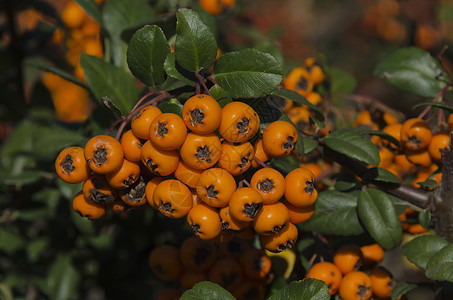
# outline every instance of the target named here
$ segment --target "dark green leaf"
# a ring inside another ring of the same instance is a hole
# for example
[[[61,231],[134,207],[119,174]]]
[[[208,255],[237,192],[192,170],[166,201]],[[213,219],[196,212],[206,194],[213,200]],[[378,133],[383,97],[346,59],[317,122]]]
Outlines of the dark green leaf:
[[[390,135],[382,131],[377,130],[373,130],[361,128],[353,128],[355,129],[350,129],[348,130],[352,130],[357,133],[363,135],[374,135],[378,136],[382,139],[384,139],[390,142],[399,148],[401,146],[399,141],[397,139]]]
[[[57,256],[51,267],[47,277],[48,292],[51,299],[72,299],[76,298],[76,293],[80,278],[79,274],[72,264],[70,256],[65,254],[61,254]]]
[[[315,114],[315,118],[320,121],[324,123],[324,116],[320,110],[319,109],[319,108],[312,104],[303,96],[298,93],[298,92],[283,88],[277,88],[276,90],[272,91],[272,95],[276,96],[293,101],[299,104],[304,105],[310,108]]]
[[[35,61],[33,62],[29,62],[25,64],[26,67],[30,67],[39,69],[48,72],[55,74],[71,82],[84,88],[88,87],[83,83],[80,80],[69,73],[56,67],[40,62]]]
[[[323,192],[320,192],[316,203],[315,213],[309,220],[300,225],[300,229],[307,231],[314,231],[323,234],[331,234],[347,236],[348,235],[357,235],[363,233],[363,228],[359,221],[357,214],[357,198],[349,194],[343,193],[336,191],[327,191]]]
[[[47,238],[39,238],[30,242],[27,246],[27,251],[28,261],[32,263],[36,262],[44,251],[49,245],[49,239]]]
[[[400,180],[396,175],[389,171],[383,168],[373,167],[375,168],[370,168],[365,171],[363,175],[363,179],[372,182],[379,182],[395,184],[399,184]]]
[[[393,201],[386,193],[376,189],[371,188],[365,189],[360,192],[357,207],[358,215],[362,223],[370,235],[385,249],[390,249],[399,245],[402,233],[401,224],[398,218]]]
[[[213,76],[216,82],[234,98],[257,98],[265,96],[274,90],[281,82],[283,78],[282,68],[279,62],[270,54],[261,52],[255,49],[244,49],[242,50],[228,53],[221,56],[218,60],[215,67],[215,75]]]
[[[279,47],[274,43],[271,43],[267,41],[266,41],[258,44],[256,44],[254,48],[262,52],[268,53],[272,55],[274,57],[283,65],[284,61],[284,58],[280,51]]]
[[[453,106],[445,103],[431,102],[423,102],[425,103],[420,103],[413,106],[412,109],[414,109],[420,107],[430,106],[439,108],[447,111],[451,113],[453,113]]]
[[[23,185],[30,184],[37,181],[41,179],[44,173],[43,171],[39,170],[26,170],[16,175],[10,175],[3,178],[2,179],[3,183],[7,185]]]
[[[155,87],[163,83],[165,79],[164,64],[166,58],[170,50],[168,43],[162,29],[155,25],[147,25],[137,31],[132,37],[127,50],[127,62],[130,70],[137,78],[147,85]]]
[[[449,243],[444,239],[439,236],[431,235],[422,235],[424,236],[417,237],[402,246],[402,254],[406,256],[408,260],[423,269],[425,269],[430,258]]]
[[[41,157],[51,158],[55,158],[58,153],[64,148],[70,146],[77,146],[84,145],[87,139],[78,132],[70,130],[67,130],[61,127],[53,127],[51,128],[42,128],[40,131],[40,138],[35,141],[33,145],[34,147],[34,152]]]
[[[301,281],[294,281],[290,283],[283,289],[275,293],[275,294],[268,298],[268,300],[282,300],[293,299],[316,300],[329,300],[330,298],[329,291],[326,284],[322,281],[316,279],[308,278]]]
[[[222,107],[228,103],[233,101],[232,100],[232,99],[228,93],[218,85],[214,85],[209,90],[212,97],[218,101],[223,101],[224,105],[222,106],[221,104],[221,108]]]
[[[159,103],[157,107],[163,112],[166,113],[174,113],[180,116],[182,116],[182,111],[183,105],[176,100],[176,102],[163,102]]]
[[[370,165],[376,166],[380,163],[380,158],[378,150],[376,146],[368,139],[364,137],[352,130],[346,129],[340,129],[332,132],[324,138],[324,141],[328,147],[334,151],[338,152],[355,160],[359,162],[364,163]]]
[[[201,68],[207,68],[213,64],[215,60],[217,52],[217,46],[215,38],[213,34],[208,27],[201,20],[198,14],[193,10],[182,8],[184,9],[179,9],[176,15],[177,18],[175,51],[176,59],[181,66],[190,71],[195,72],[199,72]]]
[[[0,250],[5,252],[9,254],[11,254],[15,252],[24,247],[24,241],[22,237],[18,234],[12,232],[3,228],[0,228]]]
[[[428,179],[423,182],[417,182],[417,185],[418,183],[421,187],[430,188],[435,188],[437,186],[437,182],[435,180],[431,179]]]
[[[277,293],[281,290],[285,288],[287,285],[287,284],[286,280],[282,277],[276,277],[272,282],[269,289],[268,296],[271,296]]]
[[[426,275],[428,278],[440,281],[446,281],[453,282],[453,243],[450,243],[442,248],[441,250],[434,254],[432,256],[429,260],[426,266]]]
[[[302,137],[300,133],[300,131],[296,130],[297,131],[298,139],[297,144],[296,142],[295,148],[298,153],[302,158],[306,152],[305,152],[304,148],[304,144],[302,141]],[[295,129],[297,127],[290,119],[286,114],[282,114],[279,119],[280,120],[285,121],[293,125]]]
[[[220,299],[231,300],[235,300],[234,296],[226,290],[217,284],[208,281],[204,281],[196,284],[193,288],[188,290],[184,292],[180,299],[183,300],[215,300]]]
[[[276,169],[280,171],[284,176],[293,170],[299,167],[299,161],[294,157],[296,156],[289,155],[281,158],[272,158],[272,160],[268,163],[268,167],[269,166]]]
[[[85,11],[88,15],[92,17],[97,23],[102,24],[102,16],[100,11],[97,5],[94,1],[95,0],[75,0]]]
[[[430,56],[428,52],[416,47],[410,47],[397,50],[389,55],[380,62],[374,71],[375,75],[385,79],[391,84],[400,89],[424,97],[434,97],[440,90],[446,86],[445,81],[447,77],[444,71],[437,60]]]
[[[355,187],[356,187],[358,183],[356,178],[353,174],[349,173],[343,173],[339,175],[335,183],[335,189],[339,191],[346,191],[350,190]]]
[[[12,218],[21,220],[34,221],[40,219],[45,219],[49,217],[49,213],[50,213],[47,208],[48,207],[40,207],[38,208],[34,208],[18,210],[14,211],[12,215]]]
[[[81,64],[85,73],[87,83],[95,96],[100,102],[102,97],[108,97],[121,111],[123,115],[128,115],[134,105],[138,99],[139,91],[136,85],[134,78],[120,68],[105,62],[101,59],[90,55],[82,54],[81,59]]]
[[[427,229],[430,227],[431,223],[431,211],[428,209],[424,209],[419,213],[418,218],[419,223],[422,227]]]
[[[353,92],[357,86],[357,82],[355,78],[351,74],[344,70],[340,68],[335,67],[331,67],[328,71],[328,75],[330,76],[331,88],[331,94],[345,94]]]
[[[182,69],[182,67],[177,68],[175,60],[175,53],[169,53],[166,58],[164,65],[165,73],[166,71],[167,75],[173,78],[177,79],[190,86],[196,86],[196,84],[194,80],[197,79],[193,76],[194,75],[186,70]],[[191,80],[188,76],[192,76],[193,80]],[[184,73],[185,75],[182,74]]]
[[[391,298],[391,300],[396,300],[407,293],[413,289],[417,287],[417,286],[418,285],[405,282],[400,282],[392,289]]]
[[[95,233],[95,229],[94,224],[92,221],[85,217],[80,216],[80,215],[75,212],[71,212],[72,217],[74,226],[81,232],[86,235],[92,235]]]
[[[125,48],[121,40],[121,35],[124,30],[137,27],[157,20],[154,12],[146,0],[130,0],[126,1],[120,0],[109,0],[103,7],[102,17],[103,25],[110,35],[111,49],[113,60],[116,66],[120,66],[122,62]]]
[[[303,144],[304,154],[307,154],[314,150],[318,147],[318,141],[310,137],[302,137],[299,141]]]

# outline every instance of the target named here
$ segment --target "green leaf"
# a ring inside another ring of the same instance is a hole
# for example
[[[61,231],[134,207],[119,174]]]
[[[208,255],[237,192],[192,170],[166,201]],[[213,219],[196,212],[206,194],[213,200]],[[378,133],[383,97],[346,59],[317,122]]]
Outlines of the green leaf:
[[[167,56],[170,52],[170,48],[162,29],[155,25],[147,25],[137,31],[132,37],[127,50],[127,62],[130,70],[139,80],[148,85],[155,87],[161,84],[165,81],[164,63]]]
[[[352,130],[357,133],[363,135],[373,135],[378,136],[382,139],[384,139],[390,142],[399,148],[401,145],[400,143],[397,139],[390,135],[382,131],[377,130],[373,130],[361,128],[353,128],[355,129],[350,129],[348,130]]]
[[[0,228],[0,250],[1,250],[9,254],[12,254],[20,249],[25,245],[24,241],[20,235],[12,232],[3,228]]]
[[[233,101],[229,94],[228,94],[224,89],[217,85],[213,85],[209,90],[210,93],[212,97],[218,101],[220,104],[220,101],[223,101],[224,105],[222,106],[221,104],[221,108],[222,107],[228,103]]]
[[[423,209],[418,215],[418,219],[419,223],[422,227],[427,229],[430,227],[431,223],[431,211],[428,209]]]
[[[383,168],[373,167],[375,168],[370,168],[366,170],[363,174],[362,178],[365,180],[372,182],[378,182],[396,184],[400,184],[400,180],[396,175],[389,171]]]
[[[349,129],[340,129],[332,132],[324,138],[325,144],[331,149],[359,162],[375,166],[379,165],[380,159],[378,150],[376,146],[368,139],[362,136],[353,130]]]
[[[304,231],[314,231],[323,234],[332,234],[345,236],[352,235],[357,235],[365,232],[359,221],[357,214],[357,198],[349,194],[343,193],[336,191],[325,191],[319,193],[314,214],[309,220],[300,225],[300,229]]]
[[[234,98],[258,98],[270,94],[280,84],[283,78],[282,68],[279,62],[270,54],[261,52],[255,49],[244,49],[239,51],[227,53],[221,56],[218,60],[215,67],[214,80]]]
[[[396,300],[407,293],[413,289],[417,287],[417,286],[418,285],[405,282],[400,282],[392,289],[391,298],[391,300]]]
[[[279,276],[280,277],[276,277],[272,282],[269,288],[269,290],[268,295],[271,296],[277,293],[281,290],[285,288],[287,286],[287,282],[286,281],[283,277]]]
[[[363,225],[371,236],[375,240],[385,249],[390,249],[396,247],[400,242],[402,233],[401,224],[398,218],[393,201],[386,193],[376,189],[371,188],[367,189],[364,189],[360,192],[357,207],[358,215]]]
[[[310,137],[302,137],[299,141],[303,144],[304,154],[307,154],[311,152],[317,148],[319,144],[320,143],[316,140]]]
[[[293,101],[299,104],[304,105],[310,108],[315,114],[315,118],[321,122],[324,122],[324,116],[318,107],[309,102],[306,98],[295,91],[283,88],[277,88],[276,90],[272,91],[272,95],[276,96]]]
[[[178,65],[176,65],[175,57],[175,53],[169,53],[166,58],[165,62],[164,63],[164,68],[167,75],[173,78],[177,79],[181,81],[185,84],[191,86],[196,86],[195,80],[196,80],[195,76],[190,72],[184,69]]]
[[[400,49],[395,51],[382,60],[375,69],[374,74],[386,80],[391,84],[400,89],[424,97],[434,97],[440,90],[446,86],[445,81],[447,77],[444,71],[437,60],[432,57],[428,52],[416,47],[409,47]]]
[[[84,145],[87,139],[78,132],[70,130],[67,130],[61,127],[52,127],[50,128],[42,128],[40,131],[40,138],[35,140],[33,144],[35,153],[41,157],[55,159],[55,157],[63,148],[71,146],[75,146]]]
[[[234,296],[229,292],[215,283],[207,281],[206,281],[195,284],[192,289],[190,289],[184,292],[180,299],[183,300],[215,300],[219,299],[226,300],[235,300]]]
[[[176,32],[177,33],[175,45],[175,51],[176,59],[182,67],[190,71],[199,72],[201,68],[207,68],[213,64],[215,60],[217,52],[217,44],[214,36],[206,24],[204,24],[197,13],[192,10],[183,8],[178,10],[176,14],[177,19]]]
[[[330,76],[330,80],[331,84],[330,88],[332,94],[337,94],[339,93],[346,94],[350,93],[354,91],[357,85],[357,81],[351,74],[344,70],[340,68],[335,67],[331,67],[328,71],[328,75]]]
[[[112,65],[99,58],[85,54],[82,54],[81,59],[81,64],[85,73],[87,83],[95,96],[100,101],[102,97],[108,97],[121,111],[123,115],[128,115],[134,105],[138,99],[139,94],[139,90],[136,85],[134,78],[120,68]]]
[[[177,102],[160,102],[157,107],[163,112],[166,113],[172,113],[182,116],[182,110],[183,106],[181,103]]]
[[[283,289],[277,292],[267,299],[270,300],[282,300],[293,299],[316,300],[327,300],[331,299],[329,293],[327,286],[323,281],[311,278],[307,278],[301,281],[294,281],[290,283]]]
[[[426,266],[426,275],[428,278],[440,281],[446,281],[453,282],[453,243],[450,243],[442,248],[441,250],[434,254],[432,256],[429,260]]]
[[[449,243],[444,239],[439,236],[431,235],[422,235],[424,236],[417,237],[402,246],[402,254],[406,256],[408,260],[423,269],[426,269],[427,264],[431,257]]]
[[[49,245],[49,239],[47,238],[39,238],[30,242],[27,246],[27,251],[28,261],[32,263],[36,262],[44,251]]]
[[[44,173],[43,171],[39,170],[25,170],[18,174],[14,175],[9,175],[1,179],[6,185],[24,185],[33,183],[41,179]],[[2,177],[1,175],[0,178]]]
[[[453,106],[445,103],[431,102],[423,102],[425,103],[420,103],[413,106],[412,109],[414,110],[415,108],[422,107],[430,106],[439,108],[447,111],[451,113],[453,113]]]
[[[298,153],[301,157],[303,157],[305,153],[304,144],[302,141],[302,137],[300,133],[300,131],[296,130],[297,131],[298,139],[297,144],[296,142],[295,148]],[[290,119],[286,114],[282,114],[279,119],[280,120],[285,121],[289,123],[295,127],[293,128],[297,128],[297,127]]]
[[[109,0],[104,5],[102,13],[102,18],[103,24],[110,37],[112,57],[116,66],[120,66],[123,62],[124,50],[124,45],[120,38],[124,30],[137,27],[157,20],[154,12],[146,0],[130,0],[126,1],[120,0]]]
[[[77,78],[72,75],[69,73],[56,67],[46,64],[42,62],[32,61],[34,62],[27,62],[24,66],[39,69],[43,71],[49,72],[59,76],[71,82],[84,88],[87,88],[87,86]]]
[[[358,182],[356,178],[353,174],[349,173],[341,173],[337,178],[335,184],[335,189],[339,191],[347,191],[357,186]]]
[[[418,184],[422,187],[427,188],[431,188],[433,189],[438,185],[436,181],[432,179],[428,179],[422,182],[417,182],[417,184]]]
[[[78,287],[80,280],[80,276],[79,274],[72,264],[70,256],[65,254],[61,254],[56,257],[53,263],[48,274],[47,279],[48,292],[51,299],[71,299],[76,298],[77,287]]]
[[[0,299],[5,300],[14,300],[14,297],[11,289],[7,284],[2,282],[1,284],[0,282]]]
[[[102,24],[102,16],[100,11],[97,5],[94,1],[95,0],[75,0],[85,11],[88,15],[92,17],[98,24]]]

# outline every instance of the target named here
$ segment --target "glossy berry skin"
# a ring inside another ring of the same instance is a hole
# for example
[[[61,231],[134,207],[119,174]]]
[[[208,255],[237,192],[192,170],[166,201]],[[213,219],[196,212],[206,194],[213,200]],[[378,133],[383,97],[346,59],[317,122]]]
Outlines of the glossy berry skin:
[[[187,134],[187,129],[182,118],[177,115],[173,113],[163,113],[155,118],[151,123],[149,131],[149,139],[153,145],[155,147],[161,150],[174,150],[181,146],[184,142]]]
[[[360,248],[363,256],[363,261],[362,265],[365,267],[369,267],[374,265],[378,263],[383,259],[384,255],[384,251],[382,247],[379,244],[375,243],[376,244],[365,245]]]
[[[276,233],[268,235],[260,235],[260,239],[261,243],[265,249],[271,252],[275,253],[279,253],[284,251],[289,248],[292,248],[296,241],[298,236],[298,231],[296,226],[291,223],[287,223],[289,224]]]
[[[440,150],[446,148],[450,143],[450,136],[448,132],[443,131],[438,133],[433,136],[428,147],[428,150],[431,157],[433,161],[441,161],[441,154]]]
[[[167,176],[174,172],[177,168],[179,164],[179,155],[177,150],[161,150],[156,148],[152,145],[150,141],[146,141],[142,148],[141,159],[143,164],[154,174],[160,176]]]
[[[219,167],[224,169],[234,176],[240,175],[249,169],[253,160],[254,156],[254,150],[252,145],[248,142],[241,143],[237,143],[223,142],[221,146],[221,155],[218,163]]]
[[[303,207],[312,205],[316,200],[318,196],[318,192],[315,188],[315,177],[313,173],[308,169],[302,167],[294,170],[287,174],[285,178],[285,199],[293,205],[297,207]]]
[[[216,100],[208,95],[200,94],[194,96],[190,98],[185,102],[183,107],[182,114],[184,122],[188,129],[196,133],[201,134],[209,134],[214,132],[219,126],[221,122],[221,113],[222,109]]]
[[[303,96],[310,94],[313,89],[314,84],[312,79],[309,73],[306,69],[301,67],[298,67],[291,70],[289,74],[287,75],[283,81],[283,86],[288,89],[293,90],[297,92]]]
[[[309,205],[311,206],[297,207],[293,206],[290,202],[285,202],[285,206],[287,207],[289,214],[290,218],[290,222],[294,224],[299,224],[304,222],[310,219],[314,213],[315,211],[316,206],[315,204]]]
[[[232,217],[240,221],[250,222],[256,219],[261,210],[263,206],[263,200],[261,196],[258,192],[251,188],[247,187],[243,187],[236,190],[232,195],[229,202],[229,211]]]
[[[99,135],[90,139],[86,144],[84,150],[84,155],[87,162],[91,169],[95,172],[101,174],[105,174],[113,172],[121,168],[124,158],[122,147],[120,143],[114,138],[110,136],[104,135]]]
[[[124,159],[121,168],[116,171],[106,174],[106,179],[109,185],[115,189],[120,190],[125,189],[133,185],[138,179],[140,175],[140,168],[138,164]]]
[[[346,274],[359,269],[362,263],[362,254],[359,246],[351,244],[347,244],[349,245],[344,245],[337,249],[334,255],[333,262],[340,270],[344,274]]]
[[[85,198],[82,192],[79,192],[74,198],[72,204],[73,210],[78,213],[79,213],[80,216],[85,217],[91,220],[94,219],[98,219],[102,217],[105,213],[106,211],[106,206],[103,204],[97,204],[90,201]]]
[[[222,136],[229,142],[244,142],[252,138],[259,130],[260,120],[258,115],[253,108],[246,104],[241,102],[231,102],[223,107],[222,112],[222,118],[221,123],[219,127],[219,131]]]
[[[270,123],[266,128],[263,133],[262,139],[263,141],[263,149],[269,156],[274,157],[282,157],[290,154],[294,149],[298,139],[298,135],[295,127],[291,123],[284,121],[281,120]]]
[[[68,183],[75,184],[83,182],[88,179],[89,175],[91,174],[91,170],[85,159],[84,154],[84,149],[80,147],[69,147],[62,150],[57,157],[55,161],[55,168],[58,175],[62,180]]]
[[[154,106],[148,106],[140,110],[138,114],[133,117],[131,124],[131,130],[135,136],[141,139],[149,139],[150,126],[153,120],[162,113],[160,109]]]
[[[240,221],[231,216],[228,205],[227,206],[220,209],[219,214],[222,224],[222,230],[228,230],[237,232],[247,228],[250,222]]]
[[[82,189],[85,198],[93,203],[102,204],[109,204],[113,202],[117,198],[117,194],[116,190],[109,185],[104,175],[100,174],[92,174],[84,183]]]
[[[255,172],[251,179],[250,184],[251,188],[252,188],[259,192],[263,198],[263,204],[269,204],[274,203],[280,200],[283,196],[285,192],[285,179],[282,174],[278,171],[272,168],[264,168]]]
[[[260,161],[264,163],[270,159],[271,157],[265,152],[263,148],[263,144],[262,139],[260,139],[255,143],[254,148],[254,152],[255,150],[254,156],[254,160],[252,161],[251,168],[256,168],[260,166],[260,165],[256,159],[255,158],[259,159]]]
[[[339,293],[342,300],[367,300],[371,298],[372,294],[372,285],[370,277],[366,273],[359,271],[354,271],[345,275],[342,280],[339,289]]]
[[[220,168],[211,168],[204,171],[200,176],[197,183],[197,193],[200,199],[207,204],[213,207],[223,207],[228,206],[230,201],[231,197],[236,190],[236,183],[233,176],[225,170]]]
[[[424,120],[416,118],[406,120],[402,125],[401,130],[401,141],[403,145],[406,149],[413,150],[421,150],[427,148],[431,140],[432,136],[432,132],[428,124]]]
[[[141,159],[141,149],[143,145],[143,142],[137,137],[133,134],[132,130],[128,130],[122,135],[121,140],[121,145],[123,149],[124,157],[126,159],[132,162],[139,162]]]
[[[180,149],[181,159],[190,167],[195,169],[202,170],[207,169],[215,165],[219,159],[221,154],[221,144],[219,138],[214,134],[201,135],[192,132],[188,134],[183,144]]]
[[[174,173],[174,176],[179,180],[191,188],[195,188],[197,187],[197,183],[200,177],[204,170],[200,170],[189,167],[187,164],[182,161],[180,161],[178,166]]]
[[[218,213],[217,209],[205,204],[198,204],[192,208],[189,212],[187,216],[187,221],[195,235],[202,239],[207,240],[212,239],[216,237],[220,234],[222,227],[221,219]]]
[[[269,204],[264,204],[261,210],[256,218],[253,222],[253,227],[256,232],[260,234],[270,234],[277,233],[287,225],[289,221],[289,214],[288,210],[284,204],[280,202],[277,202]]]
[[[395,280],[394,280],[389,272],[385,269],[381,267],[375,267],[371,272],[369,276],[371,280],[373,295],[380,298],[390,298],[391,296],[392,290],[396,284]]]
[[[320,262],[313,265],[307,273],[306,278],[312,278],[316,279],[321,280],[326,283],[326,284],[329,289],[329,293],[331,296],[338,292],[343,276],[341,272],[333,263],[325,261],[326,262]]]
[[[154,191],[158,184],[165,180],[165,178],[163,177],[155,177],[153,178],[147,182],[145,190],[145,196],[149,205],[155,209],[157,209],[157,205],[154,202]]]
[[[165,216],[171,218],[181,218],[187,215],[192,208],[193,203],[191,191],[184,184],[177,180],[172,179],[168,179],[158,184],[154,191],[153,196],[153,200],[154,204],[161,213]]]

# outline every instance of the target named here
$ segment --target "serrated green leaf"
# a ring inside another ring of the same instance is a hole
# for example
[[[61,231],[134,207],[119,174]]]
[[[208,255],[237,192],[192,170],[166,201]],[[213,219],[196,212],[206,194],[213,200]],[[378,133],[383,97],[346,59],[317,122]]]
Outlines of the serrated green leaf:
[[[5,252],[9,254],[11,254],[19,250],[24,247],[24,242],[23,238],[19,235],[3,228],[0,228],[0,250]]]
[[[429,229],[429,228],[431,224],[431,212],[429,209],[425,209],[420,212],[419,211],[418,218],[419,224],[424,228]]]
[[[180,66],[176,64],[175,57],[175,53],[169,53],[166,58],[165,62],[164,63],[164,68],[167,75],[173,78],[177,79],[181,81],[185,84],[191,86],[196,86],[196,81],[195,83],[196,78],[192,73],[186,70],[185,70]]]
[[[70,256],[65,254],[61,254],[57,256],[51,267],[47,276],[48,293],[51,299],[71,299],[76,298],[76,293],[78,285],[80,281],[80,276],[79,274],[72,264]]]
[[[370,168],[366,170],[363,174],[362,178],[365,180],[372,182],[378,182],[394,184],[400,184],[400,180],[396,175],[389,171],[383,168],[375,167],[374,168]]]
[[[177,33],[175,45],[175,56],[178,63],[184,68],[193,72],[199,72],[201,68],[207,68],[213,64],[215,60],[217,52],[217,44],[214,36],[206,24],[204,24],[197,13],[192,10],[183,8],[178,10],[176,14],[177,20],[176,33]]]
[[[386,80],[391,84],[400,89],[424,97],[434,97],[440,90],[446,86],[445,80],[447,80],[447,76],[437,60],[432,57],[428,52],[416,47],[409,47],[400,49],[395,51],[382,60],[375,69],[374,74]]]
[[[417,237],[402,246],[402,254],[406,256],[408,260],[423,269],[425,269],[430,258],[449,243],[444,239],[439,236],[431,235],[422,235],[424,236]]]
[[[321,122],[324,122],[324,116],[318,107],[309,102],[306,98],[295,91],[283,88],[277,88],[276,90],[272,91],[272,95],[276,96],[293,101],[299,104],[304,105],[310,108],[315,114],[315,119],[316,119]]]
[[[61,77],[64,79],[69,81],[84,88],[87,88],[87,86],[77,78],[72,75],[69,73],[59,68],[40,62],[32,61],[34,62],[28,62],[24,65],[27,67],[35,68],[44,71],[52,73]]]
[[[220,299],[231,300],[235,300],[234,296],[226,290],[215,283],[207,281],[206,281],[195,284],[192,289],[190,289],[184,292],[180,299],[183,300],[215,300]]]
[[[360,192],[357,207],[357,211],[361,222],[371,236],[376,241],[385,249],[390,249],[396,247],[400,242],[402,233],[401,226],[393,201],[391,199],[386,193],[376,189],[371,188],[365,189]]]
[[[323,281],[311,278],[307,278],[301,281],[294,281],[288,284],[284,289],[280,290],[270,297],[269,296],[268,300],[282,300],[293,299],[316,300],[329,300],[330,298],[329,291],[327,285]]]
[[[428,278],[440,281],[448,281],[453,282],[453,244],[450,243],[431,256],[426,266],[426,275]]]
[[[121,111],[123,115],[128,115],[138,98],[140,92],[136,85],[134,78],[120,68],[105,62],[99,58],[85,54],[82,54],[81,59],[81,64],[84,70],[88,85],[98,100],[101,101],[101,97],[108,97]]]
[[[93,18],[98,24],[102,24],[102,17],[101,12],[98,7],[94,0],[75,0],[84,10],[87,14]]]
[[[120,0],[110,0],[105,3],[102,12],[102,18],[103,24],[110,37],[111,54],[115,65],[118,66],[122,65],[124,55],[125,47],[121,39],[121,35],[124,30],[137,27],[157,20],[156,16],[150,5],[148,4],[146,0],[130,0],[126,1]]]
[[[420,103],[413,106],[412,108],[413,110],[419,107],[423,107],[430,106],[442,109],[447,111],[451,113],[453,113],[453,106],[450,105],[445,103],[431,102],[423,102],[425,103]]]
[[[404,282],[400,282],[392,289],[391,298],[391,300],[396,300],[407,293],[413,289],[417,287],[417,285],[415,284]]]
[[[332,67],[327,70],[331,82],[330,89],[332,94],[345,94],[353,92],[357,86],[357,82],[355,78],[348,72],[343,69],[336,67]]]
[[[314,214],[309,220],[300,225],[300,229],[304,231],[314,231],[323,234],[332,234],[345,236],[352,235],[357,235],[365,232],[359,221],[357,214],[357,198],[349,194],[343,193],[336,191],[325,191],[319,193]]]
[[[379,165],[380,161],[379,153],[377,147],[368,139],[363,137],[357,133],[352,130],[346,129],[340,129],[332,132],[324,138],[325,144],[332,150],[338,152],[359,162],[375,166]]]
[[[336,180],[335,185],[335,189],[339,191],[347,191],[357,186],[358,182],[356,178],[353,174],[349,173],[341,173]]]
[[[270,94],[280,84],[283,78],[282,68],[279,62],[270,54],[261,52],[255,49],[244,49],[239,51],[227,53],[221,56],[218,60],[215,67],[215,71],[213,76],[216,82],[234,98],[258,98]]]
[[[155,87],[161,84],[165,81],[164,63],[167,56],[170,52],[170,48],[162,29],[155,25],[147,25],[137,31],[132,37],[127,50],[127,62],[130,70],[139,80],[148,85]]]

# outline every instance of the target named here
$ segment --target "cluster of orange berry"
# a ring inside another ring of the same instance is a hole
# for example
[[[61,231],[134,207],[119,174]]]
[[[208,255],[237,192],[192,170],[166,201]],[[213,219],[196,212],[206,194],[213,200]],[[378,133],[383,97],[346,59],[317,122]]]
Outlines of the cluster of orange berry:
[[[131,129],[123,134],[120,142],[111,136],[101,135],[91,138],[84,147],[70,147],[63,150],[56,159],[55,166],[58,174],[64,181],[72,183],[83,183],[83,191],[74,198],[73,208],[82,215],[93,219],[101,217],[105,213],[107,204],[115,211],[123,211],[128,207],[143,207],[148,204],[169,218],[186,218],[194,233],[202,239],[210,240],[216,238],[224,242],[236,235],[250,238],[258,234],[264,247],[271,252],[280,252],[293,245],[299,235],[295,224],[308,220],[313,214],[318,193],[315,187],[315,176],[310,170],[302,167],[294,170],[284,176],[275,169],[267,167],[264,162],[273,157],[282,157],[292,153],[298,138],[297,131],[292,124],[280,120],[269,124],[253,147],[250,141],[260,130],[260,117],[250,106],[242,102],[230,102],[222,108],[212,96],[200,94],[190,98],[183,104],[182,117],[173,113],[163,113],[155,106],[146,106],[131,120]],[[249,183],[242,175],[251,168],[264,167],[253,172]]]
[[[163,245],[154,248],[149,257],[149,264],[155,276],[164,281],[179,281],[180,287],[184,290],[192,288],[197,282],[210,281],[218,284],[233,294],[237,299],[252,300],[264,299],[266,292],[266,286],[272,281],[274,276],[271,271],[272,262],[263,250],[253,248],[245,241],[237,238],[225,243],[217,244],[212,241],[203,240],[194,236],[186,239],[179,248],[172,245]],[[180,289],[173,288],[162,290],[161,295],[162,299],[169,299],[170,290],[176,299],[180,299]]]
[[[309,270],[306,276],[308,278],[313,278],[324,281],[328,287],[330,295],[339,294],[342,300],[346,300],[361,299],[365,300],[369,299],[373,296],[377,299],[390,299],[392,290],[396,283],[389,272],[384,268],[376,265],[384,258],[384,250],[377,244],[373,244],[360,247],[352,244],[348,244],[340,247],[334,252],[333,263],[325,261],[314,264]]]
[[[199,5],[207,12],[212,15],[217,15],[221,13],[231,9],[235,7],[236,0],[199,0]]]

